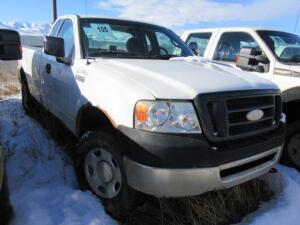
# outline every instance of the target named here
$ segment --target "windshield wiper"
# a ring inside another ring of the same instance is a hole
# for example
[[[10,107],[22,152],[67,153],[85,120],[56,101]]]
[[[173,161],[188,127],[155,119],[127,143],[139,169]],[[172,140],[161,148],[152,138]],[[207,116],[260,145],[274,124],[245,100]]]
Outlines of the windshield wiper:
[[[149,56],[149,59],[158,59],[169,60],[170,58],[179,57],[176,55],[152,55],[154,56]]]
[[[140,59],[147,59],[147,57],[145,56],[130,55],[126,53],[114,52],[108,52],[104,51],[106,52],[101,52],[93,53],[89,54],[89,57],[104,57],[119,58],[123,58]]]
[[[300,55],[296,55],[294,56],[289,59],[288,58],[288,62],[300,63]]]

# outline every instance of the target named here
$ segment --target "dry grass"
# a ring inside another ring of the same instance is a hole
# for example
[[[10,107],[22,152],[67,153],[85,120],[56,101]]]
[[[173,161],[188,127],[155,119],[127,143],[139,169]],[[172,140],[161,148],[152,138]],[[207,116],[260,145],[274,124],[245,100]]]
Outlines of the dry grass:
[[[16,62],[6,62],[0,61],[0,99],[2,99],[8,96],[15,95],[20,92],[20,87],[17,76],[17,66]]]
[[[239,223],[244,217],[258,209],[260,202],[269,201],[274,195],[276,193],[281,191],[281,177],[278,172],[274,174],[268,174],[263,177],[235,187],[227,190],[211,192],[195,197],[175,199],[156,199],[152,198],[144,205],[139,208],[127,218],[123,218],[121,224],[126,225],[222,225]]]
[[[10,83],[6,84],[3,84],[0,88],[0,100],[8,96],[16,95],[16,94],[20,92],[20,85],[17,83]]]

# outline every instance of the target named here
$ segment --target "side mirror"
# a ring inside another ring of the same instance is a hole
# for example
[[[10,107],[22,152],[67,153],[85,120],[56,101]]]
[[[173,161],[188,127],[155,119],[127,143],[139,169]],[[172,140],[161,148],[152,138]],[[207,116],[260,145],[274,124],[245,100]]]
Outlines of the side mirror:
[[[0,29],[0,60],[19,60],[22,58],[22,54],[20,37],[19,33],[15,31],[11,30],[4,29]]]
[[[199,56],[200,54],[200,49],[198,48],[198,44],[195,42],[190,42],[188,45],[191,50],[193,51],[196,56]]]
[[[60,58],[64,58],[65,57],[64,46],[64,41],[62,38],[47,36],[45,36],[44,39],[44,50],[45,54],[53,56]]]
[[[236,66],[244,70],[250,71],[254,71],[262,73],[265,72],[269,71],[269,61],[267,57],[263,56],[261,52],[256,50],[255,48],[250,48],[246,47],[241,49],[239,54],[237,56],[236,62]]]

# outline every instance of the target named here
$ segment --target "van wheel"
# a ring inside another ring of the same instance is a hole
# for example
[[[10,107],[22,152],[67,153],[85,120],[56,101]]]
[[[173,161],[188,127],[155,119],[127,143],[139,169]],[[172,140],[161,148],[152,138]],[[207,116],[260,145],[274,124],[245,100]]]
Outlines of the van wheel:
[[[300,122],[297,121],[287,126],[287,132],[286,143],[282,159],[284,165],[292,166],[300,170]]]
[[[75,161],[77,177],[79,184],[82,190],[90,190],[98,197],[102,200],[107,211],[116,216],[122,216],[128,214],[130,210],[134,209],[135,204],[137,197],[137,192],[132,189],[128,186],[120,149],[118,144],[113,135],[105,132],[97,131],[89,134],[88,137],[84,138],[79,145]]]
[[[21,84],[22,100],[22,105],[24,110],[27,115],[33,115],[34,109],[34,100],[30,93],[27,83],[23,80]]]

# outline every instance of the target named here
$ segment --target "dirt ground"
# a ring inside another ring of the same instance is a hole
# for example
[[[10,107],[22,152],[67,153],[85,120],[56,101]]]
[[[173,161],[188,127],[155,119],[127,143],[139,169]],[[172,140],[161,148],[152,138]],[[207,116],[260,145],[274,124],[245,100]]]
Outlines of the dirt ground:
[[[0,61],[0,100],[4,98],[5,97],[17,94],[20,90],[20,87],[17,76],[17,63],[15,62],[10,62]]]

